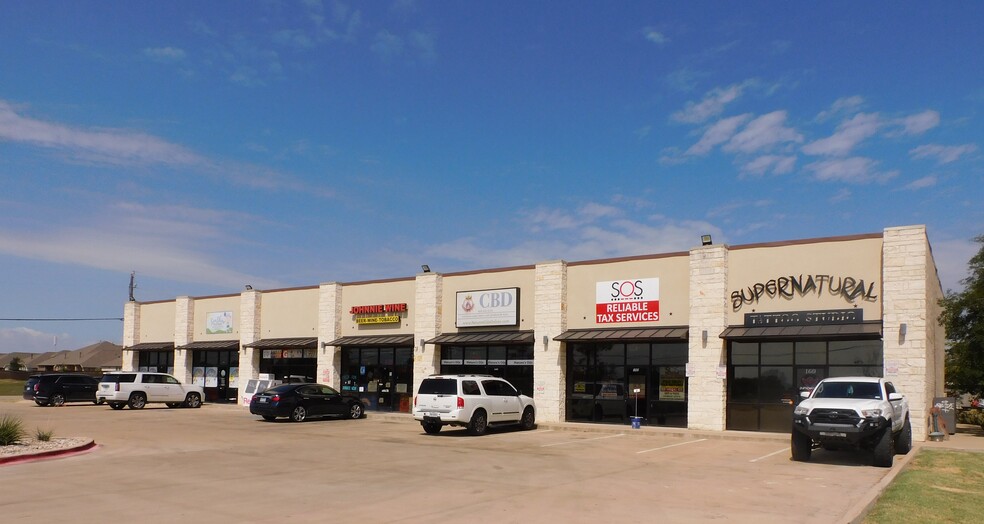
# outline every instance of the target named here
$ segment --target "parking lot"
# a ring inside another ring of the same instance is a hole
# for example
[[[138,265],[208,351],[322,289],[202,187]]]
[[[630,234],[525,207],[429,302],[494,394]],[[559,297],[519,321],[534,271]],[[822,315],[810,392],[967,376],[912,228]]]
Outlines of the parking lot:
[[[300,423],[265,422],[236,406],[207,405],[200,409],[171,409],[155,405],[139,411],[113,411],[105,406],[74,404],[59,408],[39,408],[27,400],[0,400],[0,412],[20,417],[29,433],[37,427],[54,430],[56,436],[88,436],[100,447],[76,456],[0,467],[0,509],[6,520],[25,519],[94,521],[109,517],[122,522],[171,522],[212,518],[222,522],[261,522],[289,518],[294,521],[453,522],[631,522],[756,521],[839,522],[850,518],[891,470],[871,467],[863,454],[816,451],[811,463],[796,463],[789,460],[788,440],[768,437],[741,439],[694,433],[675,433],[607,427],[584,431],[569,425],[542,425],[528,432],[501,428],[477,439],[456,428],[446,428],[437,436],[427,436],[407,415],[370,415],[363,420],[323,420]]]

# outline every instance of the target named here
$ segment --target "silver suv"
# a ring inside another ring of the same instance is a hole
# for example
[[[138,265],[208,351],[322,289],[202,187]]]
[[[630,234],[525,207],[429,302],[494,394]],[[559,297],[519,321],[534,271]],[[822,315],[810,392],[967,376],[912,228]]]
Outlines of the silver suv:
[[[437,434],[444,425],[466,427],[471,435],[483,435],[489,426],[517,424],[527,431],[535,426],[536,410],[534,400],[530,397],[522,394],[506,380],[488,375],[433,375],[423,380],[414,399],[413,415],[427,434]]]
[[[165,403],[169,408],[182,407],[200,408],[204,397],[203,387],[192,384],[183,384],[172,376],[164,373],[140,372],[116,372],[104,374],[100,381],[95,395],[98,402],[107,402],[111,408],[118,410],[128,405],[132,409],[141,409],[148,403]]]

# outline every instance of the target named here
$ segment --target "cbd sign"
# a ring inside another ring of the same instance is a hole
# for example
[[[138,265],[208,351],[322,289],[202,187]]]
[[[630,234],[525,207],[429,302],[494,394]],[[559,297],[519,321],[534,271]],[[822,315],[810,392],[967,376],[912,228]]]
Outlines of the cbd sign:
[[[659,278],[636,278],[601,282],[596,282],[596,323],[601,324],[612,323],[655,322],[659,321]]]
[[[518,325],[519,289],[514,288],[456,292],[456,327],[497,326],[513,326]]]

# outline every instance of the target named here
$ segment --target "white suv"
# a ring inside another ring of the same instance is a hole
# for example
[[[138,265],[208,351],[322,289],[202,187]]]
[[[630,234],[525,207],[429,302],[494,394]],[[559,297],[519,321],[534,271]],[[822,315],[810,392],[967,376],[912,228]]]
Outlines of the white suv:
[[[506,380],[488,375],[433,375],[423,380],[414,399],[413,415],[427,434],[436,434],[446,425],[467,427],[471,435],[482,435],[490,425],[519,424],[524,430],[532,429],[535,423],[536,411],[534,400],[530,397],[522,394]]]
[[[111,408],[118,410],[127,405],[132,409],[141,409],[148,403],[162,402],[172,408],[183,406],[197,408],[201,406],[204,395],[202,386],[190,384],[183,384],[171,375],[162,373],[140,372],[117,372],[104,374],[98,385],[96,396],[98,402],[107,402]]]

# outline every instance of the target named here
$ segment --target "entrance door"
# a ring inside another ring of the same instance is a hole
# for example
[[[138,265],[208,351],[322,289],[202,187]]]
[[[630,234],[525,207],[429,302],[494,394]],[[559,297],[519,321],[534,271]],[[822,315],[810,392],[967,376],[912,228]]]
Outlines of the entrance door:
[[[648,377],[648,367],[632,367],[628,376],[627,401],[627,409],[630,416],[637,416],[645,418],[647,411],[647,387],[649,382]]]

